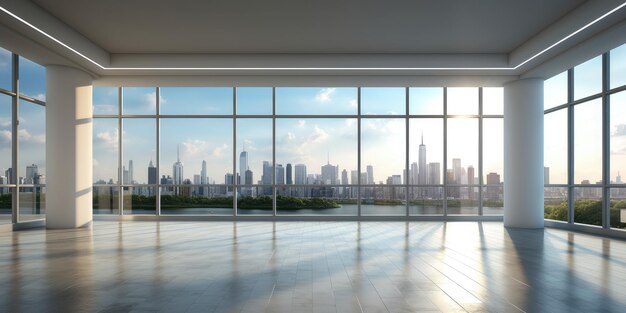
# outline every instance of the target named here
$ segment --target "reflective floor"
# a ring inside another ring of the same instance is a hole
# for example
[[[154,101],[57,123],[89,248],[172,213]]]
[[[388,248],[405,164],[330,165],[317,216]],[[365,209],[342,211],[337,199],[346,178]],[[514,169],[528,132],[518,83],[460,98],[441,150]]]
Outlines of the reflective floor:
[[[554,229],[538,230],[507,230],[498,222],[360,222],[112,222],[96,221],[92,230],[35,230],[0,233],[0,312],[465,312],[626,312],[626,242]]]

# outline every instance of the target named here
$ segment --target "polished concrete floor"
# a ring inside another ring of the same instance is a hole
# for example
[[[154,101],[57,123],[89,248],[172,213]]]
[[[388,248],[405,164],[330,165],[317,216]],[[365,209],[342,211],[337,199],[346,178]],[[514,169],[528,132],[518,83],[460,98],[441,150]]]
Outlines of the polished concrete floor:
[[[626,242],[554,229],[536,230],[507,230],[498,222],[236,222],[114,222],[96,221],[92,230],[34,230],[0,233],[0,312],[466,312],[626,312]]]

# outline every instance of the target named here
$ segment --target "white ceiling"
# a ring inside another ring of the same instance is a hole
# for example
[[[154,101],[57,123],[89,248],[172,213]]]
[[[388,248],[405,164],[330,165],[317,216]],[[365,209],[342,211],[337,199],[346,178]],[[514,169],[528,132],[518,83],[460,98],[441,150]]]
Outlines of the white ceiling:
[[[117,0],[97,1],[75,0],[31,0],[36,4],[110,53],[509,53],[585,1],[581,0],[404,0],[393,1],[373,0],[237,0],[211,1],[187,0]]]

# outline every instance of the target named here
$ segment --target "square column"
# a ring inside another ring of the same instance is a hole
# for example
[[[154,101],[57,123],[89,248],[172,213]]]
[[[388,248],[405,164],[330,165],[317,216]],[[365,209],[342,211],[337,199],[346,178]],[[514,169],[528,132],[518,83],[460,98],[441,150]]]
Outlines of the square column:
[[[92,215],[92,76],[78,69],[64,66],[50,65],[46,67],[46,161],[47,165],[46,204],[46,222],[47,228],[70,228],[87,227],[91,225]]]
[[[543,131],[543,79],[524,79],[512,82],[504,86],[504,173],[506,178],[504,184],[504,225],[508,227],[529,228],[543,228],[544,220]]]

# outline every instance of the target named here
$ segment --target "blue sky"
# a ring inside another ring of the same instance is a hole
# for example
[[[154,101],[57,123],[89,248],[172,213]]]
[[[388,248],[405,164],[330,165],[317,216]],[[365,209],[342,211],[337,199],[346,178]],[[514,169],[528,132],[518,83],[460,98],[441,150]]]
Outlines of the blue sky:
[[[20,127],[19,131],[20,145],[20,166],[17,173],[21,176],[25,175],[26,166],[32,164],[38,164],[40,174],[45,174],[45,111],[44,107],[25,101],[19,101],[19,113]],[[41,100],[45,100],[45,68],[24,58],[20,57],[20,93]],[[4,171],[11,166],[11,142],[12,130],[11,122],[12,102],[11,97],[0,94],[0,175],[4,175]],[[7,51],[0,48],[0,88],[11,90],[11,54]]]
[[[331,163],[349,172],[357,169],[357,120],[353,118],[294,118],[276,119],[276,162],[283,165],[305,163],[309,174],[319,174],[329,155]],[[202,161],[206,159],[209,178],[217,183],[224,183],[224,173],[233,172],[232,122],[229,118],[219,119],[204,119],[196,118],[176,119],[162,118],[161,123],[161,164],[160,175],[172,175],[172,165],[176,160],[176,147],[180,144],[181,160],[185,165],[184,176],[190,179],[200,173]],[[239,171],[239,155],[245,145],[255,183],[261,179],[263,161],[272,161],[272,123],[271,116],[272,88],[242,88],[237,90],[238,112],[243,115],[267,115],[269,118],[241,118],[237,120],[236,167]],[[362,166],[374,165],[375,182],[385,181],[390,175],[402,175],[405,162],[405,118],[373,118],[362,119]],[[356,88],[291,88],[276,88],[277,100],[277,115],[318,114],[329,111],[338,115],[356,115]],[[232,88],[162,88],[161,101],[163,114],[232,115]],[[134,162],[134,178],[139,182],[147,182],[147,165],[151,158],[156,161],[155,125],[152,119],[125,119],[124,161],[126,165],[131,158]],[[423,131],[427,152],[427,161],[443,163],[443,120],[439,118],[410,119],[410,162],[417,162],[420,137]],[[94,169],[94,178],[116,177],[116,153],[117,123],[97,120],[94,124],[94,157],[98,165]],[[405,114],[405,88],[362,88],[363,114]],[[471,165],[477,167],[478,132],[476,120],[458,119],[449,124],[449,132],[460,137],[449,142],[457,147],[449,149],[451,158],[462,158],[464,166]],[[441,88],[410,88],[410,113],[442,114],[443,93]],[[154,114],[156,101],[156,90],[152,88],[129,88],[124,91],[124,111],[130,114]],[[103,114],[116,114],[116,88],[96,88],[94,95],[94,111]],[[501,173],[500,144],[485,145],[485,149],[497,149],[487,154],[494,160],[485,162],[485,168]],[[495,115],[501,112],[501,88],[488,91]],[[465,92],[477,97],[476,88],[458,90],[461,95]],[[470,121],[473,134],[467,134],[465,121]]]

